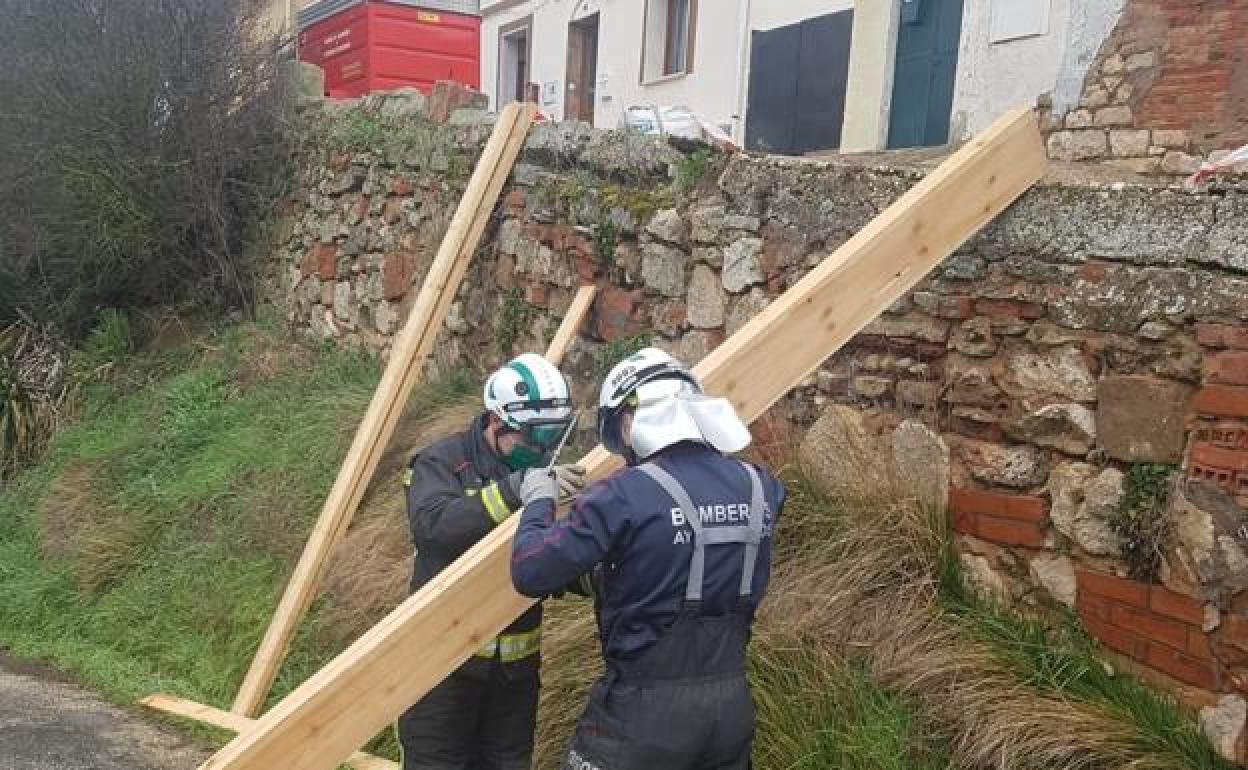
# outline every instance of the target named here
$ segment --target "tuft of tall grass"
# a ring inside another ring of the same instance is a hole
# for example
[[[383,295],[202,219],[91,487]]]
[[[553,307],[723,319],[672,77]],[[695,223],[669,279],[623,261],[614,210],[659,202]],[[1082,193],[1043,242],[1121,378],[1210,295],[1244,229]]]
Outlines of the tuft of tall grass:
[[[759,717],[754,761],[758,768],[935,768],[1037,770],[1225,768],[1187,714],[1124,675],[1109,677],[1091,654],[1091,647],[1016,619],[960,588],[944,512],[925,507],[910,491],[880,444],[847,430],[845,445],[827,449],[842,464],[837,480],[858,479],[856,484],[827,487],[806,463],[782,452],[783,438],[760,448],[786,478],[790,496],[776,537],[776,563],[768,596],[761,607],[751,648],[751,671]],[[586,685],[597,674],[597,645],[588,609],[571,601],[548,604],[538,767],[556,767],[583,702]]]

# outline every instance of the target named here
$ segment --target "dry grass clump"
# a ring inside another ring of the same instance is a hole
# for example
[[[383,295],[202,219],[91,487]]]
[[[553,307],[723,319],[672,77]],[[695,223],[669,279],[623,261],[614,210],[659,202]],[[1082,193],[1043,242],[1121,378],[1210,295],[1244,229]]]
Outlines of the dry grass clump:
[[[350,529],[333,551],[324,583],[324,604],[319,616],[321,625],[338,645],[353,641],[374,625],[407,597],[413,552],[406,514],[406,489],[402,484],[406,463],[414,452],[444,437],[465,429],[480,411],[480,403],[475,394],[436,408],[410,410],[399,423],[389,449],[382,459],[373,483],[367,491]]]
[[[750,654],[758,721],[754,760],[757,768],[928,768],[1081,770],[1094,768],[1173,769],[1188,766],[1173,753],[1153,751],[1136,726],[1100,704],[1081,702],[1030,686],[987,641],[972,638],[941,605],[941,586],[950,562],[944,512],[923,508],[898,475],[883,443],[849,430],[841,446],[834,447],[839,479],[857,476],[860,485],[830,493],[793,452],[784,462],[773,443],[765,448],[771,464],[787,479],[790,495],[777,537],[776,564],[767,600],[762,605]],[[597,645],[590,610],[583,603],[550,602],[544,647],[546,657],[536,767],[557,767],[583,703],[586,688],[599,669]]]

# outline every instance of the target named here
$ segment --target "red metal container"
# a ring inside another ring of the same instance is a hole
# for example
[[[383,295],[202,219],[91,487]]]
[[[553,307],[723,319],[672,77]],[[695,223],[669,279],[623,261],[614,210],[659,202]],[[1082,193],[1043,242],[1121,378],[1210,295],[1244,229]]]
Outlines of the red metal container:
[[[479,90],[480,79],[480,17],[472,14],[445,10],[446,0],[415,4],[401,0],[321,0],[300,13],[300,60],[318,65],[325,71],[327,95],[334,98],[350,98],[364,95],[372,91],[411,86],[428,93],[437,81],[450,79]],[[476,5],[460,1],[455,7]]]

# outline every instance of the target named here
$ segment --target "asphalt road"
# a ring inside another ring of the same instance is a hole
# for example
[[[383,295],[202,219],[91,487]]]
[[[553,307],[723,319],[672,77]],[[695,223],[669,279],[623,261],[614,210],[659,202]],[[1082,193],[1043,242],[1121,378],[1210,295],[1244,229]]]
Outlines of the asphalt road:
[[[119,708],[44,668],[13,660],[0,652],[0,770],[194,770],[208,755],[184,738],[142,719],[137,712]]]

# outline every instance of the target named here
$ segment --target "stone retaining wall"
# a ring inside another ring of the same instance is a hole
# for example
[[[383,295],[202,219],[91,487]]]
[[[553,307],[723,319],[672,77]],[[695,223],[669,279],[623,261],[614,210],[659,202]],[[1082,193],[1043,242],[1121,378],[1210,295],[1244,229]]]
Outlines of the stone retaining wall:
[[[777,406],[777,414],[802,427],[855,415],[878,434],[903,426],[895,445],[920,487],[946,496],[971,576],[1013,602],[1071,605],[1105,645],[1160,672],[1193,701],[1237,713],[1248,683],[1248,550],[1244,534],[1248,479],[1248,187],[1202,192],[1131,185],[1060,184],[1047,180],[958,252]],[[491,367],[513,352],[544,349],[580,283],[601,287],[591,318],[565,361],[581,404],[591,410],[600,374],[622,353],[650,340],[695,363],[921,178],[920,169],[712,154],[582,125],[536,126],[438,342],[437,365]],[[297,190],[283,205],[284,233],[274,259],[278,290],[292,325],[311,336],[384,352],[416,293],[490,128],[490,117],[474,107],[438,111],[448,124],[430,122],[419,94],[370,97],[361,108],[326,107],[306,152]],[[1175,466],[1184,482],[1165,500],[1142,497],[1138,480],[1165,476],[1153,466]],[[1222,743],[1242,752],[1242,717]]]

